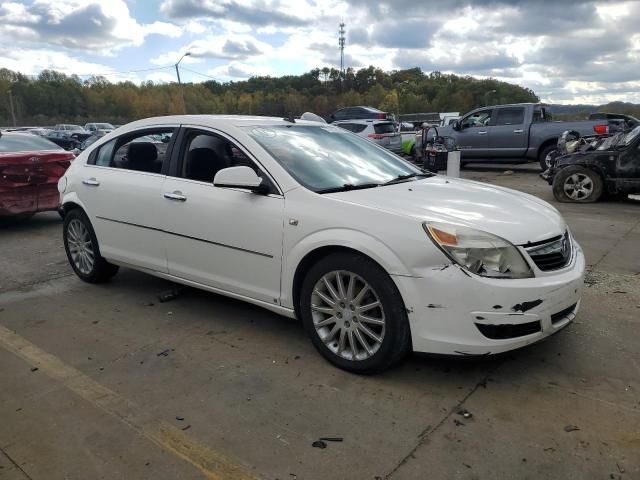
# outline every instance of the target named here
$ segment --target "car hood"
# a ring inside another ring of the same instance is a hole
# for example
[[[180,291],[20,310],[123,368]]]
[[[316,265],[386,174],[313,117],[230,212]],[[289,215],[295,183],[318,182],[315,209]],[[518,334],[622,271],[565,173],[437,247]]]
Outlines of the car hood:
[[[517,245],[544,240],[563,234],[566,230],[566,223],[558,211],[548,203],[531,195],[506,188],[473,181],[452,178],[439,175],[422,180],[406,182],[388,186],[328,194],[333,198],[346,202],[414,218],[420,221],[437,221],[462,225],[488,232],[501,237]]]

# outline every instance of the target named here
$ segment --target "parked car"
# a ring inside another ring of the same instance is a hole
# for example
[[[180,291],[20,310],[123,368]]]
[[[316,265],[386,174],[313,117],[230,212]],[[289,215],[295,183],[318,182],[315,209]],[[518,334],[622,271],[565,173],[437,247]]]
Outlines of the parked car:
[[[51,130],[46,128],[31,128],[27,130],[28,133],[45,137],[51,132]]]
[[[640,126],[636,126],[631,132],[621,132],[598,142],[592,147],[588,143],[585,148],[570,154],[556,158],[544,177],[553,188],[554,197],[559,201],[584,203],[597,201],[606,193],[614,195],[640,194]]]
[[[331,123],[336,121],[362,119],[374,119],[395,121],[394,115],[392,113],[384,112],[376,108],[365,106],[353,106],[339,109],[330,115],[328,122]]]
[[[618,120],[624,122],[624,129],[631,130],[640,124],[640,120],[630,115],[621,114],[613,113],[600,112],[596,112],[589,115],[589,120],[605,120],[609,121],[614,120]]]
[[[57,209],[59,204],[59,194],[57,188],[57,182],[75,157],[55,144],[39,136],[27,133],[11,133],[5,132],[0,134],[0,216],[15,216],[28,217],[37,212]]]
[[[400,123],[398,128],[401,138],[402,153],[413,157],[415,153],[416,134],[420,131],[420,127],[415,127],[413,123],[407,122]]]
[[[108,133],[108,132],[101,130],[97,130],[90,136],[83,140],[77,148],[80,150],[84,150]]]
[[[608,132],[607,120],[592,120],[569,122],[554,122],[545,104],[522,103],[522,104],[500,105],[480,108],[465,114],[460,120],[454,121],[449,125],[438,129],[440,135],[453,138],[461,151],[461,156],[464,163],[486,160],[512,162],[516,159],[524,161],[538,161],[544,171],[548,168],[558,139],[565,130],[577,130],[581,135],[596,134],[604,134]]]
[[[79,148],[81,144],[81,140],[74,136],[70,136],[67,132],[59,130],[54,130],[45,135],[46,139],[67,150],[73,150]]]
[[[84,129],[89,132],[94,132],[99,131],[108,132],[106,133],[113,131],[115,128],[112,124],[108,123],[89,123],[85,124]]]
[[[384,120],[351,120],[347,121],[340,121],[334,122],[335,125],[346,130],[350,131],[398,154],[402,153],[401,135],[396,129],[394,123]]]
[[[300,319],[319,352],[336,366],[355,372],[374,372],[393,365],[411,350],[456,355],[495,354],[534,343],[562,329],[574,319],[579,305],[585,267],[584,254],[557,210],[538,198],[505,188],[426,173],[388,151],[332,125],[263,117],[194,115],[152,118],[133,122],[94,143],[80,155],[58,184],[64,216],[63,236],[66,253],[74,272],[85,282],[106,282],[117,273],[119,266],[129,266],[157,276],[256,304],[285,316]],[[152,134],[170,138],[165,155],[153,143],[133,141]]]
[[[73,124],[58,124],[54,126],[53,130],[56,131],[72,132],[87,133],[87,132],[82,126]]]

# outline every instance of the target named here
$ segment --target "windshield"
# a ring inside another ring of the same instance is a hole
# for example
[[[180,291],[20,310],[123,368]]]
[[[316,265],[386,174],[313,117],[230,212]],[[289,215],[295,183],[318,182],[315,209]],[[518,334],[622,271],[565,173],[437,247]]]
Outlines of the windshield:
[[[623,133],[619,133],[611,137],[606,138],[602,143],[597,149],[602,151],[610,149],[615,146],[616,147],[625,147],[631,144],[634,140],[640,136],[640,126],[637,126],[632,130],[625,134]]]
[[[337,127],[332,126],[278,125],[279,126],[244,127],[248,134],[255,140],[299,182],[310,190],[319,191],[351,185],[353,186],[385,183],[402,175],[420,175],[422,172],[397,156],[368,141]]]

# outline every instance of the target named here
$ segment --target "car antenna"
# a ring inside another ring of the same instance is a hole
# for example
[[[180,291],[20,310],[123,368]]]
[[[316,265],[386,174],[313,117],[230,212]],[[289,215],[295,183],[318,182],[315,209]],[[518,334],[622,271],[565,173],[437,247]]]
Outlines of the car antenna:
[[[295,119],[292,113],[290,112],[289,111],[289,116],[282,119],[284,120],[291,123],[295,123]]]

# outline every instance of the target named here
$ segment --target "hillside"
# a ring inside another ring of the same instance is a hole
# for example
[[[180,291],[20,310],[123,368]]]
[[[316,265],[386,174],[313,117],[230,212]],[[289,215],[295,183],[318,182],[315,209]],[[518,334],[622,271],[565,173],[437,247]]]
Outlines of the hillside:
[[[197,84],[183,84],[186,111],[191,114],[214,113],[270,115],[299,114],[307,110],[326,116],[338,107],[363,104],[377,107],[387,111],[403,113],[442,111],[466,111],[485,104],[538,101],[537,95],[529,89],[491,79],[482,80],[435,72],[426,74],[418,68],[388,72],[370,66],[359,70],[348,69],[342,82],[337,69],[315,69],[299,76],[267,77],[254,77],[245,81],[221,83],[212,80]],[[118,124],[149,116],[182,113],[182,99],[179,87],[176,83],[166,84],[143,83],[139,85],[131,82],[111,83],[101,76],[84,80],[47,69],[34,78],[5,69],[0,70],[0,125],[10,125],[12,121],[8,99],[9,89],[14,101],[16,118],[19,125],[48,125],[60,122],[83,123],[87,121],[108,121]]]

